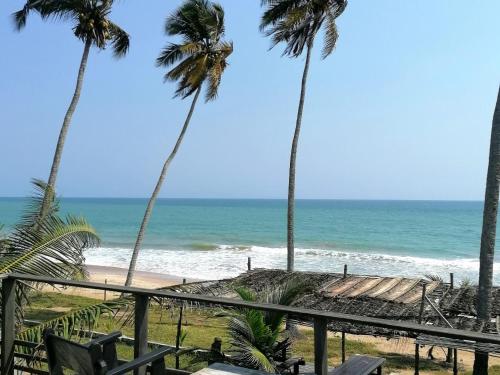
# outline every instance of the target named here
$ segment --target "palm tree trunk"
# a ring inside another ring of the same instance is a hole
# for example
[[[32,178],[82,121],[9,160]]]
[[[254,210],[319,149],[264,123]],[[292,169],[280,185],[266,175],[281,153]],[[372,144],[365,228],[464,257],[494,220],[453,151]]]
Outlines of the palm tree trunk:
[[[80,64],[75,90],[71,101],[64,118],[62,126],[60,130],[59,136],[55,152],[53,158],[53,160],[44,196],[41,206],[39,218],[43,218],[46,214],[48,209],[53,199],[58,171],[60,164],[66,136],[74,113],[79,100],[83,84],[83,81],[92,41],[88,40],[85,43],[84,49]]]
[[[168,170],[169,166],[176,155],[181,144],[191,119],[198,98],[201,90],[201,85],[197,90],[191,104],[190,109],[176,143],[173,149],[165,162],[154,190],[148,202],[142,222],[138,233],[129,267],[127,277],[125,284],[127,286],[131,285],[135,271],[136,264],[139,253],[144,235],[157,197],[160,191]]]
[[[307,47],[307,51],[305,64],[302,77],[301,90],[299,103],[296,121],[296,125],[291,149],[290,158],[289,175],[288,196],[287,219],[287,271],[292,272],[294,269],[294,219],[295,197],[295,180],[296,158],[298,144],[301,126],[306,90],[306,86],[312,47],[312,43],[309,43]]]
[[[500,91],[499,89],[492,125],[489,160],[486,185],[481,242],[480,249],[480,259],[479,282],[477,304],[477,319],[484,323],[489,322],[491,311],[491,300],[494,256],[499,196],[500,182]],[[476,352],[475,357],[473,375],[488,374],[488,354]]]

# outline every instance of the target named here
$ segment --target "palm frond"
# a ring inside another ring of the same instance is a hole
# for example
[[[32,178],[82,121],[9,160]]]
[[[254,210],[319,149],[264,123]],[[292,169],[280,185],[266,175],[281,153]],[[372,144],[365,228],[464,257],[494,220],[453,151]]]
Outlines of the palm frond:
[[[425,276],[428,280],[432,281],[436,281],[443,282],[443,278],[439,275],[435,274],[426,274]]]
[[[109,31],[111,39],[112,49],[113,47],[114,56],[119,58],[125,56],[128,51],[130,44],[130,39],[129,35],[122,29],[117,25],[110,21],[109,22]]]
[[[88,0],[28,0],[23,8],[13,14],[13,18],[15,26],[18,30],[22,29],[26,24],[27,18],[30,12],[38,13],[43,20],[68,21],[72,23],[72,28],[74,35],[85,43],[89,42],[93,45],[100,49],[105,49],[109,43],[112,47],[115,57],[121,57],[125,55],[129,48],[129,37],[127,33],[115,24],[109,20],[109,16],[113,2],[112,0],[104,0],[100,1]]]
[[[0,259],[0,273],[16,272],[60,278],[67,278],[83,272],[83,265],[84,259],[83,250],[90,247],[96,247],[99,243],[99,239],[95,230],[82,218],[77,218],[69,216],[65,220],[52,216],[44,219],[36,229],[24,226],[17,227],[9,238],[9,246]]]
[[[223,72],[228,65],[226,59],[232,52],[233,48],[232,43],[220,41],[225,32],[224,19],[224,11],[221,5],[207,0],[186,0],[178,9],[167,18],[165,25],[165,33],[170,36],[181,36],[183,40],[180,44],[170,43],[162,50],[156,61],[156,66],[168,67],[178,62],[178,65],[170,69],[164,76],[165,80],[178,81],[177,88],[175,92],[175,97],[186,98],[194,93],[208,80],[208,85],[205,97],[207,101],[216,99]]]
[[[55,193],[43,180],[37,179],[32,179],[33,191],[27,202],[20,222],[17,226],[31,227],[35,226],[39,220],[40,212],[45,194],[47,194],[48,204],[46,214],[47,216],[51,217],[55,215],[59,212],[59,200],[56,198]],[[45,190],[50,189],[50,192]]]
[[[325,28],[325,33],[324,44],[322,52],[322,58],[324,59],[330,55],[333,51],[335,49],[336,43],[338,39],[338,33],[336,25],[334,16],[331,12],[327,12],[326,20],[324,30]]]
[[[342,14],[347,5],[347,0],[328,0],[324,1],[314,0],[264,0],[260,3],[266,8],[261,19],[260,29],[267,35],[271,37],[271,49],[280,43],[285,43],[285,48],[283,54],[292,57],[296,57],[300,56],[306,47],[311,47],[318,32],[321,28],[326,19],[325,30],[325,41],[322,54],[324,58],[332,52],[335,46],[338,36],[335,20]]]
[[[38,180],[34,180],[35,192],[33,197],[29,200],[26,211],[20,221],[6,238],[2,239],[0,247],[0,273],[18,272],[33,275],[67,279],[86,277],[83,252],[86,248],[99,246],[99,238],[94,228],[83,219],[70,216],[64,219],[57,216],[58,205],[56,199],[52,196],[48,213],[42,218],[38,217],[46,186],[45,182]],[[28,292],[31,284],[20,283],[16,296],[17,309],[16,310],[17,318],[21,320],[23,307],[28,302]]]
[[[47,328],[52,328],[59,335],[69,339],[76,333],[83,331],[92,332],[102,316],[106,314],[113,316],[124,307],[127,302],[122,300],[116,300],[87,306],[76,310],[71,311],[56,318],[48,320],[34,326],[25,329],[21,331],[17,335],[19,339],[34,342],[42,342],[42,332]]]

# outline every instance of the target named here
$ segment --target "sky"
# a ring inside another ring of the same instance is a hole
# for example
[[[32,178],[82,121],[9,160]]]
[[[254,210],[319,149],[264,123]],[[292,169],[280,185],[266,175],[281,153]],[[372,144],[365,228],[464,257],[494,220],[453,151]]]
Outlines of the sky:
[[[320,35],[313,52],[297,165],[297,198],[344,199],[384,199],[479,200],[483,199],[492,116],[500,80],[500,1],[441,0],[436,2],[381,0],[352,0],[337,23],[340,36],[335,52],[325,60],[320,59]],[[282,45],[269,50],[270,41],[257,30],[262,9],[258,0],[220,0],[226,12],[226,38],[235,44],[216,102],[198,104],[187,135],[162,189],[161,197],[216,198],[287,198],[289,150],[294,128],[304,58],[281,57]],[[190,104],[189,100],[172,99],[176,84],[163,82],[164,70],[154,66],[154,59],[171,39],[163,34],[164,20],[182,1],[167,0],[117,1],[110,17],[131,35],[131,49],[124,59],[116,60],[110,51],[91,50],[81,99],[68,134],[57,184],[58,193],[64,197],[149,197],[164,161],[174,143]],[[74,87],[83,44],[75,38],[68,22],[43,22],[33,13],[22,33],[15,32],[9,15],[23,6],[22,0],[0,1],[0,196],[23,196],[31,193],[30,178],[47,178],[60,126]]]

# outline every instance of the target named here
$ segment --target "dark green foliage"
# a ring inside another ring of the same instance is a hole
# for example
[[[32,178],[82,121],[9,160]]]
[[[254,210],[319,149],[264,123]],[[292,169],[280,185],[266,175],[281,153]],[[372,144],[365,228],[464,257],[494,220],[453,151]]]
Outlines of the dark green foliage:
[[[311,47],[319,30],[323,27],[324,31],[324,45],[322,53],[323,58],[327,57],[334,50],[338,35],[335,22],[337,17],[341,16],[347,5],[347,0],[262,0],[262,4],[266,9],[262,17],[260,28],[272,39],[272,47],[279,43],[284,42],[286,46],[283,54],[293,57],[297,57],[301,55],[305,47]]]
[[[224,26],[224,10],[219,4],[204,0],[186,0],[179,9],[167,18],[165,26],[165,33],[170,36],[180,36],[183,40],[179,43],[169,43],[162,51],[156,62],[158,66],[169,67],[178,62],[180,63],[165,74],[165,80],[178,81],[178,86],[175,95],[185,98],[191,95],[207,81],[207,85],[205,99],[209,101],[216,98],[222,75],[228,64],[226,60],[233,50],[232,42],[227,42],[222,40],[225,31]]]
[[[108,19],[113,4],[113,0],[28,0],[22,9],[13,14],[15,26],[18,30],[22,29],[26,24],[27,18],[30,12],[37,12],[43,19],[66,20],[73,22],[73,31],[76,37],[83,41],[84,43],[88,42],[100,49],[105,49],[108,44],[111,44],[115,57],[123,57],[129,49],[129,35],[117,25]]]
[[[289,352],[293,340],[284,334],[283,329],[286,315],[278,312],[266,312],[248,309],[239,309],[221,313],[220,315],[229,317],[228,332],[231,339],[231,347],[230,352],[232,356],[231,361],[237,365],[249,368],[264,370],[270,372],[276,372],[276,358],[282,358],[283,352]],[[257,302],[262,302],[285,305],[290,305],[300,295],[306,292],[309,288],[303,284],[295,282],[289,282],[281,287],[258,295],[246,288],[237,288],[236,291],[243,300]]]

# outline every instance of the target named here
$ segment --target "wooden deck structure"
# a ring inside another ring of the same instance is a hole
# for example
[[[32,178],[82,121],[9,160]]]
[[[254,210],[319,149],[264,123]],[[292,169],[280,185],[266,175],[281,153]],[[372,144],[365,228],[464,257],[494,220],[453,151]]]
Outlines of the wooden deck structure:
[[[214,295],[215,290],[221,292],[225,289],[227,293],[236,285],[223,281],[201,284],[187,284],[178,288],[192,289],[192,292],[182,292],[170,289],[161,290],[130,287],[73,280],[67,280],[21,274],[0,275],[2,281],[1,296],[2,301],[1,340],[1,375],[14,375],[15,369],[39,375],[48,375],[45,370],[29,367],[30,364],[16,363],[16,359],[24,359],[23,354],[15,350],[20,347],[39,348],[41,344],[19,340],[16,336],[16,310],[15,299],[19,283],[32,283],[57,285],[115,292],[129,294],[135,298],[133,322],[135,327],[134,353],[135,357],[141,356],[148,351],[148,320],[149,302],[161,300],[176,301],[204,306],[253,309],[262,311],[286,313],[291,318],[310,323],[314,330],[314,372],[318,375],[327,375],[328,371],[327,363],[328,351],[327,330],[342,327],[364,327],[364,332],[399,332],[414,337],[424,336],[433,340],[455,340],[454,342],[473,343],[482,347],[500,346],[500,335],[495,335],[434,325],[416,323],[410,319],[395,319],[380,318],[381,313],[376,311],[371,315],[353,314],[335,311],[331,306],[343,307],[335,304],[346,299],[357,301],[361,298],[340,296],[330,297],[324,292],[318,290],[302,297],[295,306],[283,306],[264,303],[250,302]],[[270,287],[278,280],[285,282],[291,277],[306,277],[309,283],[318,287],[326,286],[339,276],[331,274],[289,274],[281,271],[269,270],[258,275],[248,273],[232,282],[239,283],[245,282],[256,290]],[[323,308],[306,308],[301,306],[307,298],[318,298],[317,307],[321,306],[321,297],[326,301],[336,301],[333,305],[326,304]],[[395,304],[409,308],[415,305],[363,296],[384,304]],[[442,284],[430,294],[432,299],[442,291]],[[450,307],[457,306],[456,296],[452,295]],[[416,361],[416,373],[418,373],[418,355]]]

